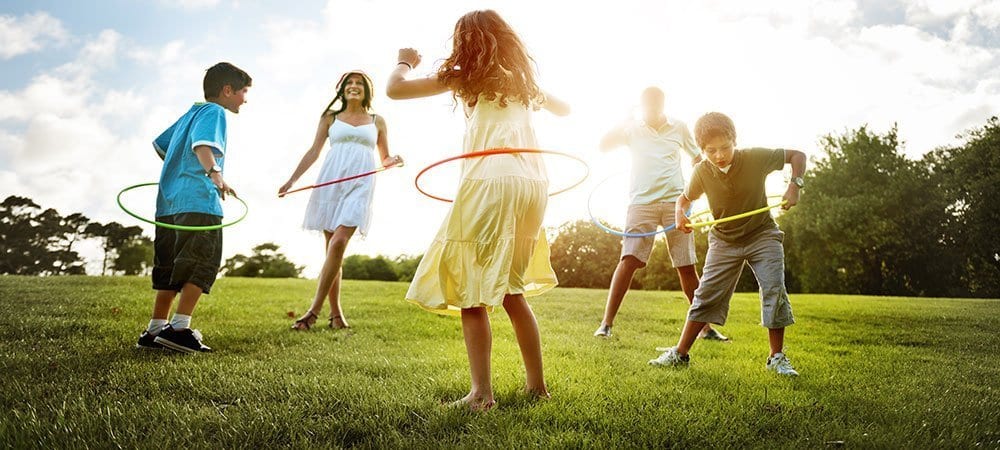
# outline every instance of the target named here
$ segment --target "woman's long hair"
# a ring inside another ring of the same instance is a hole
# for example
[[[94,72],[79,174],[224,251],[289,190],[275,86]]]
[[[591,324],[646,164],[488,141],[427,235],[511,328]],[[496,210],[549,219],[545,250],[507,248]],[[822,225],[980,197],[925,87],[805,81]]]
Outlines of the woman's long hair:
[[[362,101],[362,106],[366,111],[370,113],[372,109],[373,93],[373,84],[370,78],[365,72],[359,70],[355,70],[344,73],[336,85],[336,95],[323,111],[322,116],[330,114],[335,116],[345,110],[347,106],[345,94],[346,84],[347,79],[352,75],[356,74],[361,76],[363,80],[364,93],[364,97]],[[339,101],[339,106],[335,106]]]
[[[452,90],[454,99],[462,98],[470,108],[476,104],[480,95],[491,101],[499,99],[500,106],[505,107],[509,100],[519,102],[532,109],[545,100],[535,80],[534,60],[528,55],[526,48],[512,28],[494,10],[481,10],[467,13],[458,20],[454,29],[452,54],[442,63],[437,73],[438,79]]]

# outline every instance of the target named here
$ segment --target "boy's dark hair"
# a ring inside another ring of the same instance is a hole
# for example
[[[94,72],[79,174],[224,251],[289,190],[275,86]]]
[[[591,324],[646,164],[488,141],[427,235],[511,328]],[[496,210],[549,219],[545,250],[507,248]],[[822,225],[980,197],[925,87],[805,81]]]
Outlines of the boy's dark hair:
[[[735,142],[736,134],[735,126],[732,120],[724,114],[717,112],[710,112],[699,118],[695,125],[694,130],[695,139],[698,146],[704,148],[705,143],[709,140],[719,136],[723,136]]]
[[[224,86],[229,85],[234,91],[238,91],[247,86],[251,86],[252,79],[246,72],[227,62],[220,62],[207,69],[203,82],[204,97],[207,99],[220,96]]]

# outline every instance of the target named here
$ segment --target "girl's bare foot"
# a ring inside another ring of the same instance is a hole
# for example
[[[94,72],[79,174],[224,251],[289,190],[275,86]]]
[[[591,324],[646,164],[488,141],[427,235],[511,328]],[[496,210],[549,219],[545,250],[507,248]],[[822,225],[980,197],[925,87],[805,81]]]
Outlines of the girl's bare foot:
[[[470,393],[461,399],[447,404],[446,407],[452,409],[467,408],[473,412],[485,412],[490,410],[496,405],[496,401],[492,397],[478,396]]]

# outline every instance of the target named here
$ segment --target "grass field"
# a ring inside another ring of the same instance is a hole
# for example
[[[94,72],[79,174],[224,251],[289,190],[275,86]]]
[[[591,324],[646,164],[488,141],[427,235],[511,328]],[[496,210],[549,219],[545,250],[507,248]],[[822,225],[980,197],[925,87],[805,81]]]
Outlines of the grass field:
[[[402,301],[407,284],[347,281],[342,292],[353,330],[291,333],[287,311],[302,312],[315,284],[307,280],[222,279],[195,313],[194,324],[217,353],[187,356],[133,349],[134,341],[148,319],[151,296],[147,279],[82,277],[26,278],[0,276],[0,434],[5,447],[85,448],[324,447],[760,447],[1000,447],[1000,301],[794,295],[792,301],[798,324],[789,329],[787,352],[803,376],[786,380],[764,371],[767,345],[755,294],[738,294],[725,332],[733,343],[697,342],[690,368],[677,370],[649,367],[655,347],[674,344],[687,306],[681,294],[670,292],[631,292],[609,341],[590,337],[602,312],[604,291],[562,288],[532,301],[540,323],[551,401],[534,401],[519,393],[524,381],[518,352],[505,314],[494,314],[494,382],[499,406],[486,415],[442,409],[439,403],[463,396],[469,384],[459,320],[434,316]]]

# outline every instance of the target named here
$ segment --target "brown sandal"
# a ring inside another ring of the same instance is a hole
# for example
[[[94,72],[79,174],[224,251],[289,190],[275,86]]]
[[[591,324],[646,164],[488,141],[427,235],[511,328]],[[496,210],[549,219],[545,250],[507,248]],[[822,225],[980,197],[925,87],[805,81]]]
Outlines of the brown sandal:
[[[308,331],[315,324],[318,319],[318,316],[310,310],[311,311],[307,311],[305,315],[295,321],[291,328],[296,331]]]
[[[344,321],[342,316],[338,315],[330,317],[329,322],[329,328],[334,329],[345,329],[352,328]],[[335,326],[334,323],[335,319],[340,322],[340,326]]]

